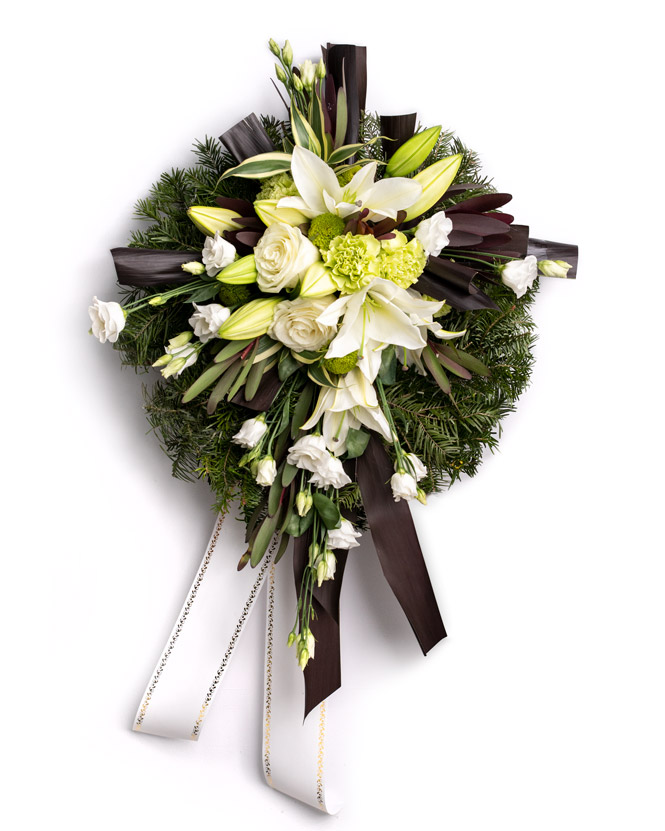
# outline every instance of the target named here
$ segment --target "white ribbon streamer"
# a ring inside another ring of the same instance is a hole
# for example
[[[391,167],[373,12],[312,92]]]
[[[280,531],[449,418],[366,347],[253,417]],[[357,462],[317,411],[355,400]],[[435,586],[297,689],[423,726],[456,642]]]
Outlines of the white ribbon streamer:
[[[269,582],[267,615],[266,682],[264,713],[264,769],[268,785],[328,813],[336,813],[341,806],[329,783],[336,778],[337,763],[331,740],[330,720],[334,713],[334,702],[325,701],[303,721],[304,703],[304,683],[293,652],[285,646],[297,603],[292,570],[286,557],[279,567],[273,564],[277,540],[273,542],[258,568],[236,571],[240,552],[225,550],[220,541],[223,517],[219,514],[207,549],[169,639],[153,672],[134,720],[135,731],[173,738],[198,740],[206,714],[227,670],[243,630],[267,577]]]

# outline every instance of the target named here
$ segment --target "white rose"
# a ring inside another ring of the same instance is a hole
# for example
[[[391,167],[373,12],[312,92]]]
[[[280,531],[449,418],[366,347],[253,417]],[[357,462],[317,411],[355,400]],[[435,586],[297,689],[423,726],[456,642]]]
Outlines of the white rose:
[[[192,327],[196,336],[204,343],[217,336],[219,330],[223,323],[227,320],[231,313],[229,309],[219,304],[210,304],[203,306],[193,303],[196,310],[195,314],[188,321]]]
[[[229,242],[220,236],[219,232],[215,232],[215,236],[206,238],[202,254],[202,260],[206,267],[207,274],[212,277],[216,276],[222,269],[229,265],[234,261],[236,253],[235,247]]]
[[[324,581],[334,579],[337,561],[335,555],[331,550],[327,550],[318,563],[316,567],[318,587],[320,587]]]
[[[453,221],[446,217],[445,212],[442,211],[435,214],[431,217],[422,221],[418,226],[414,237],[420,242],[428,255],[437,256],[443,248],[448,245],[448,237],[453,229]]]
[[[123,309],[118,303],[101,301],[95,296],[93,299],[93,304],[88,309],[92,325],[92,333],[101,343],[105,343],[107,340],[112,343],[116,342],[120,333],[125,326],[126,319]]]
[[[250,419],[244,421],[239,432],[232,437],[233,442],[247,448],[254,448],[259,441],[267,431],[267,426],[264,417],[260,416],[259,417]]]
[[[529,255],[523,260],[513,260],[509,262],[501,268],[501,276],[502,282],[513,290],[518,298],[522,297],[532,286],[537,276],[537,258],[533,255]]]
[[[306,435],[298,440],[288,451],[287,462],[299,468],[313,472],[317,470],[319,466],[326,461],[330,454],[326,446],[325,439],[320,435]]]
[[[270,336],[296,352],[307,350],[316,351],[330,342],[337,332],[337,326],[319,323],[317,319],[335,299],[333,295],[320,298],[298,298],[292,301],[283,301],[277,305],[272,323],[268,331]]]
[[[395,503],[403,499],[408,501],[417,498],[418,492],[417,483],[415,478],[409,474],[404,472],[396,472],[391,478],[390,482]]]
[[[259,461],[257,469],[256,480],[257,484],[264,486],[271,486],[276,476],[276,463],[273,457],[267,456]]]
[[[266,293],[277,293],[284,289],[294,288],[310,266],[320,258],[319,250],[296,228],[281,222],[275,222],[264,233],[254,250],[258,287]]]
[[[352,481],[344,471],[342,463],[339,459],[328,452],[326,457],[319,465],[317,469],[310,478],[310,483],[320,488],[326,488],[331,486],[338,489]]]
[[[427,469],[420,459],[414,454],[410,453],[406,454],[406,458],[410,461],[412,468],[411,472],[417,481],[419,481],[427,475]]]
[[[358,547],[359,543],[355,540],[363,535],[356,530],[350,521],[342,518],[340,528],[334,529],[328,532],[328,546],[332,549],[348,549]]]

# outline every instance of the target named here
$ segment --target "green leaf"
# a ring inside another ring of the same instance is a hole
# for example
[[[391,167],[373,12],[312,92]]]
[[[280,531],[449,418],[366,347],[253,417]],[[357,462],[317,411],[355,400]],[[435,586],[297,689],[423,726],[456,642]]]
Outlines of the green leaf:
[[[326,158],[325,129],[324,115],[320,98],[318,92],[315,87],[314,94],[311,99],[309,110],[309,119],[313,132],[317,139],[324,158]]]
[[[428,344],[423,350],[422,355],[423,360],[427,368],[435,381],[444,393],[450,394],[451,390],[450,382],[446,374],[438,360],[436,355]]]
[[[316,491],[313,494],[313,505],[328,530],[340,527],[341,521],[341,515],[338,506],[329,498],[320,492]]]
[[[444,354],[439,352],[437,355],[439,362],[447,369],[454,374],[464,379],[471,379],[472,376],[468,369],[463,367],[448,357]]]
[[[250,402],[256,394],[265,370],[265,364],[256,360],[253,364],[248,374],[245,386],[245,401]]]
[[[309,415],[309,410],[313,399],[314,388],[312,384],[307,384],[302,391],[296,403],[291,423],[291,438],[295,439],[302,425],[306,422]]]
[[[268,513],[271,517],[276,514],[279,508],[283,489],[282,482],[281,482],[284,463],[282,463],[270,488],[268,500]]]
[[[274,534],[277,526],[278,518],[278,513],[273,516],[268,515],[264,520],[258,532],[251,550],[250,563],[252,568],[256,567],[263,557]]]
[[[253,339],[247,340],[236,340],[228,342],[214,358],[215,363],[221,363],[230,357],[238,354],[250,344],[251,344]]]
[[[213,284],[207,285],[198,289],[187,298],[186,302],[199,303],[206,301],[215,297],[219,292],[219,284]]]
[[[351,459],[359,457],[364,453],[370,438],[369,433],[361,429],[349,428],[346,439],[347,453],[347,458]]]
[[[257,340],[250,353],[244,361],[242,361],[242,367],[240,372],[227,393],[227,397],[229,401],[235,396],[244,384],[253,365],[255,355],[258,349],[258,340]]]
[[[386,387],[396,382],[396,366],[397,365],[395,349],[393,346],[388,346],[383,351],[381,355],[381,363],[378,374],[381,381]]]
[[[281,354],[279,359],[278,370],[279,379],[283,382],[285,381],[303,365],[294,358],[289,350],[284,350]]]
[[[277,564],[284,554],[290,540],[289,534],[283,533],[280,541],[280,545],[278,549],[273,562]]]
[[[334,143],[336,147],[342,147],[346,133],[348,121],[348,110],[346,93],[343,87],[338,90],[337,96],[336,113],[336,122],[335,139]]]
[[[316,383],[317,385],[325,387],[338,388],[338,385],[333,382],[331,377],[327,371],[322,366],[310,366],[307,373],[310,379]]]
[[[359,150],[365,146],[363,143],[345,145],[338,148],[333,151],[327,161],[329,165],[333,166],[337,164],[340,164],[355,155]]]
[[[298,537],[307,531],[312,524],[314,516],[314,511],[310,510],[304,517],[300,517],[297,512],[294,511],[285,529],[285,533],[286,533],[293,537]]]
[[[291,483],[297,474],[299,469],[295,466],[288,463],[285,463],[281,479],[282,487],[288,487]]]
[[[404,177],[412,173],[423,164],[436,144],[441,132],[441,125],[427,129],[411,137],[392,155],[386,168],[386,175],[393,177]]]
[[[236,361],[229,367],[219,379],[208,400],[206,410],[208,415],[212,415],[215,411],[219,403],[224,397],[242,369],[242,362]]]
[[[186,391],[182,399],[182,403],[185,404],[190,402],[213,383],[228,368],[226,364],[218,364],[212,363]]]
[[[320,157],[321,155],[321,145],[309,123],[296,107],[292,105],[291,112],[291,120],[294,139],[297,145],[301,146],[311,151]]]
[[[238,165],[225,171],[220,178],[219,181],[235,176],[240,178],[259,179],[266,178],[290,170],[292,157],[286,153],[276,151],[255,155],[245,160]]]
[[[490,375],[490,371],[488,367],[475,357],[465,352],[447,344],[440,344],[438,350],[462,366],[474,373],[486,377]]]

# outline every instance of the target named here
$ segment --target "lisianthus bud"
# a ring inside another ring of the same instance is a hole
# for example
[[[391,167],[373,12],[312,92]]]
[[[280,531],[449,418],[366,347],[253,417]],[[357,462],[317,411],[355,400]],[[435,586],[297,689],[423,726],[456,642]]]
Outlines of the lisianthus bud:
[[[286,65],[289,66],[293,63],[293,51],[290,43],[287,39],[282,50],[282,57]]]
[[[259,461],[256,474],[256,483],[262,486],[270,486],[276,478],[276,463],[273,457],[269,455],[265,456]]]
[[[152,306],[157,306],[162,305],[166,302],[162,295],[156,295],[148,300],[148,304]]]
[[[313,566],[317,563],[321,555],[321,546],[317,543],[312,543],[309,547],[308,551],[309,555],[309,564]]]
[[[205,271],[205,267],[202,263],[194,261],[190,261],[181,265],[182,270],[196,276],[203,274]]]
[[[287,77],[285,72],[283,68],[280,64],[275,64],[275,71],[277,79],[282,83],[286,83]]]
[[[280,50],[279,46],[274,39],[270,38],[269,41],[269,47],[273,54],[277,56],[279,56],[280,52]]]
[[[297,635],[297,633],[293,629],[289,634],[287,640],[287,647],[291,648],[295,642]]]
[[[305,60],[300,66],[300,76],[305,89],[311,90],[316,76],[316,68],[311,60]]]
[[[192,339],[193,335],[193,331],[184,331],[169,340],[169,349],[176,349],[181,347],[187,344]]]
[[[407,501],[417,498],[417,485],[416,480],[411,474],[406,473],[402,468],[391,477],[390,482],[394,499],[397,502],[403,499]]]
[[[567,278],[567,273],[572,267],[572,265],[562,260],[543,260],[538,262],[538,267],[542,275],[549,277],[563,278]]]
[[[164,366],[173,360],[173,355],[166,353],[156,360],[152,365],[153,367],[158,368]]]
[[[326,75],[326,67],[322,57],[316,67],[316,74],[319,79],[325,79]]]
[[[426,494],[421,488],[417,488],[416,497],[419,502],[424,505],[428,504],[427,503],[427,498]]]
[[[303,90],[303,83],[299,76],[295,75],[293,75],[293,84],[295,89],[299,92]]]
[[[323,556],[317,568],[317,581],[319,588],[323,582],[334,578],[337,563],[336,558],[332,550],[328,549]]]
[[[302,517],[306,516],[309,512],[313,503],[312,494],[305,490],[298,492],[295,502],[298,514]]]
[[[267,427],[264,412],[255,418],[249,419],[243,422],[239,431],[232,438],[233,442],[247,448],[254,448],[267,431]]]
[[[164,378],[179,374],[185,367],[186,363],[186,359],[182,357],[178,357],[169,362],[165,368],[160,371]]]
[[[304,670],[309,660],[309,653],[306,647],[303,646],[298,649],[298,663],[301,669]]]

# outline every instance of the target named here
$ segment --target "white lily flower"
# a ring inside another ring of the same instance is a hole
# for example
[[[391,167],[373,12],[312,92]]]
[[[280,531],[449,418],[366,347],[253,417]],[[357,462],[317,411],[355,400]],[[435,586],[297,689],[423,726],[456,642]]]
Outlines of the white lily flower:
[[[392,344],[410,349],[421,349],[427,344],[420,327],[432,324],[432,316],[442,308],[442,303],[423,300],[416,292],[410,292],[385,279],[376,278],[364,288],[350,295],[344,295],[330,305],[317,319],[321,325],[335,325],[343,314],[343,322],[336,337],[331,343],[326,354],[327,358],[342,357],[356,350],[365,358],[365,345]]]
[[[423,186],[411,179],[400,177],[388,178],[374,182],[378,162],[372,162],[363,166],[346,185],[341,186],[334,171],[327,163],[310,151],[298,145],[293,150],[291,168],[292,177],[300,195],[296,197],[282,197],[276,207],[296,209],[309,218],[330,212],[344,218],[364,208],[369,210],[369,219],[395,218],[399,210],[408,208],[420,198]]]
[[[387,441],[392,442],[392,434],[386,418],[379,405],[375,388],[357,366],[351,371],[337,379],[338,387],[322,387],[314,412],[308,421],[301,426],[303,430],[312,429],[323,416],[323,433],[328,449],[339,456],[346,451],[345,443],[349,428],[358,428],[362,425],[381,434]]]

